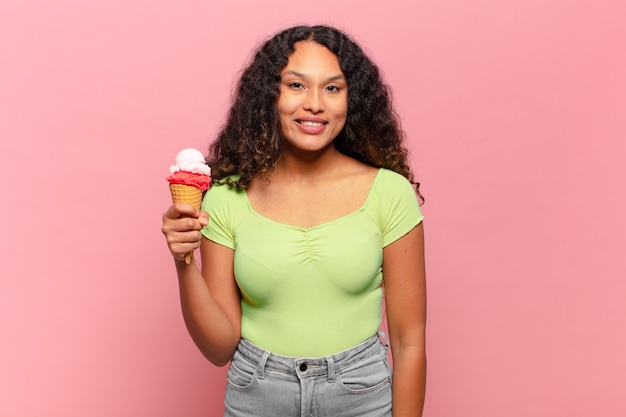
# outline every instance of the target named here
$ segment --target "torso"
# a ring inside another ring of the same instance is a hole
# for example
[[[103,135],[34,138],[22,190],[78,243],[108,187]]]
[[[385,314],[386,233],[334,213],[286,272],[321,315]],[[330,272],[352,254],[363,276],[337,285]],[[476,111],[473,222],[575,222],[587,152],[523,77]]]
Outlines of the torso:
[[[289,191],[299,189],[281,180],[271,181],[267,187],[253,186],[252,201],[247,191],[240,192],[229,186],[214,186],[205,195],[203,207],[209,214],[209,223],[202,232],[205,237],[234,251],[233,271],[241,296],[241,336],[262,348],[284,356],[321,357],[348,349],[375,334],[381,323],[382,265],[384,247],[410,231],[422,218],[413,188],[403,176],[385,169],[366,169],[353,165],[351,169],[330,175],[337,179],[328,183],[318,178],[307,187],[306,203],[296,205]],[[330,184],[331,191],[315,193],[320,184]],[[291,180],[295,185],[303,182]]]

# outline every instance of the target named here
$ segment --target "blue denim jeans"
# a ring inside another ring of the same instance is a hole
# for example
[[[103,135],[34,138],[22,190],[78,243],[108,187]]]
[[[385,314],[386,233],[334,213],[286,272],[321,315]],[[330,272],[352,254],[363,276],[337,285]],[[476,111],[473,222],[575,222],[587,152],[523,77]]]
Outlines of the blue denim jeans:
[[[358,345],[358,346],[331,356],[316,358],[300,358],[280,356],[266,351],[242,338],[233,357],[228,373],[225,401],[226,410],[225,417],[320,417],[324,416],[341,417],[391,417],[391,369],[388,362],[387,353],[388,345],[381,342],[378,334]]]

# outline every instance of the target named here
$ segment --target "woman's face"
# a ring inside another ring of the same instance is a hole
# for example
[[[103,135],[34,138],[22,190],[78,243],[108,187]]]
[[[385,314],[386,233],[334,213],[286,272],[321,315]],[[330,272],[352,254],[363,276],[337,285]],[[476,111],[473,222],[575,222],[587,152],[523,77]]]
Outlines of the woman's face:
[[[312,41],[300,41],[295,44],[295,49],[281,73],[280,95],[277,101],[277,107],[280,117],[282,134],[285,140],[285,150],[317,152],[327,149],[345,125],[348,108],[348,87],[337,58],[329,49]]]

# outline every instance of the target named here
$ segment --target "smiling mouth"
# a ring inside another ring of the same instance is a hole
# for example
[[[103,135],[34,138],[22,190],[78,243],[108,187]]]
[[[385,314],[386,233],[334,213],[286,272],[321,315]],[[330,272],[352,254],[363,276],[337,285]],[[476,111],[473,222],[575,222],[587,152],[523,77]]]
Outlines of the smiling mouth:
[[[304,121],[299,120],[296,122],[305,126],[314,127],[318,127],[322,126],[327,123],[326,122],[322,122]]]

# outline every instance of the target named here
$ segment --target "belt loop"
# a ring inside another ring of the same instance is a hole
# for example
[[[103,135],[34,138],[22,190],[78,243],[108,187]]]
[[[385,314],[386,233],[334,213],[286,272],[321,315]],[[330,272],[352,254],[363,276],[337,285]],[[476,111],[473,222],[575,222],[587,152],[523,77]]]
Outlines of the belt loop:
[[[264,369],[266,365],[266,363],[270,355],[270,351],[264,351],[259,362],[257,369],[258,378],[263,380],[264,376]]]
[[[328,369],[328,382],[332,384],[335,380],[335,368],[334,359],[330,356],[326,357],[326,358]]]

